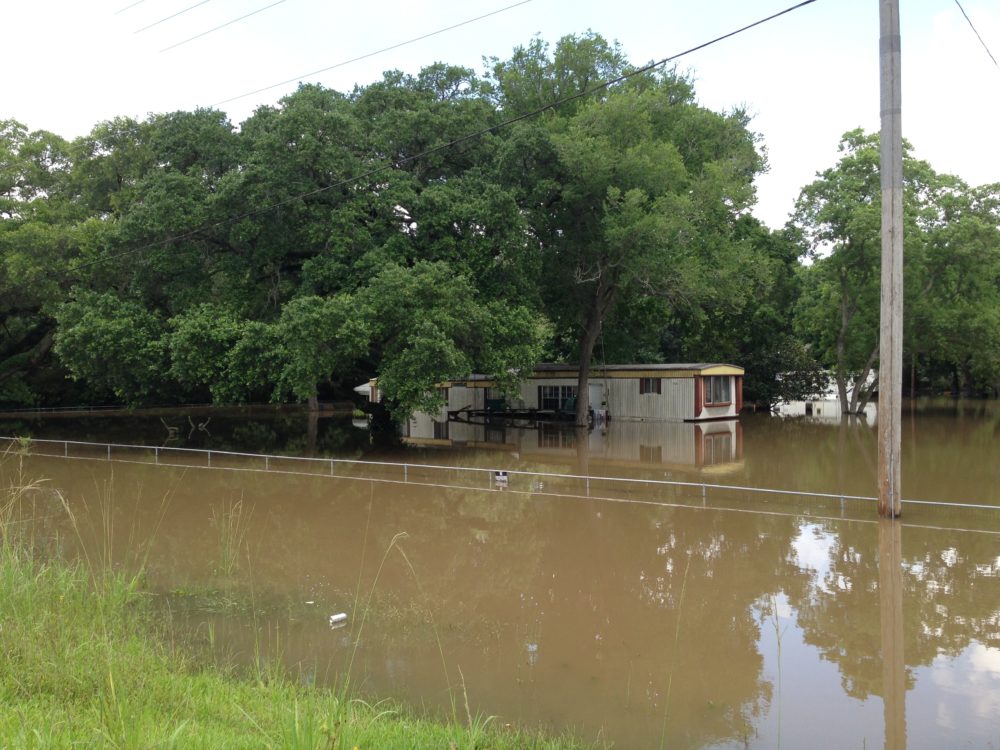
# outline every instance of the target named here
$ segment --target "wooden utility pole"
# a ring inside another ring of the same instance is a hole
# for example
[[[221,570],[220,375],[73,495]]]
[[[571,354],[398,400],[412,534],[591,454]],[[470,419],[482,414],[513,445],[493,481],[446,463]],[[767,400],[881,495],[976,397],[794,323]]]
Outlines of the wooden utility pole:
[[[880,25],[881,115],[880,158],[882,205],[881,224],[881,289],[878,430],[879,458],[879,482],[878,511],[880,516],[893,518],[901,514],[901,448],[903,269],[903,198],[899,7],[898,0],[880,0]]]

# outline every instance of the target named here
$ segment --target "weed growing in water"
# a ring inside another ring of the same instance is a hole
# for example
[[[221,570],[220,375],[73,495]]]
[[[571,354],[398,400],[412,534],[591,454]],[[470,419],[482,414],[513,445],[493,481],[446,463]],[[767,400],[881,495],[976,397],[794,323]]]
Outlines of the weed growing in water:
[[[433,633],[451,705],[451,720],[454,727],[462,726],[458,711],[458,696],[451,682],[443,646],[430,603],[416,570],[401,544],[408,536],[406,532],[398,532],[392,538],[384,551],[361,612],[360,624],[354,638],[354,644],[341,689],[344,700],[350,687],[352,670],[366,622],[371,611],[377,586],[387,561],[394,550],[399,553],[412,577],[427,614],[428,622]],[[480,746],[479,741],[495,717],[483,717],[479,714],[473,715],[470,707],[466,682],[460,667],[458,667],[466,723],[462,735],[468,742],[470,750]],[[367,544],[369,526],[367,521],[362,546],[362,559],[360,565],[354,612],[358,611],[365,552]],[[370,523],[371,504],[370,500],[368,518]],[[450,742],[451,746],[458,747],[458,743]]]
[[[781,628],[778,613],[778,604],[775,595],[770,595],[770,621],[775,633],[777,657],[777,749],[780,750],[781,744],[782,712],[782,639],[786,628]]]
[[[239,562],[244,546],[253,509],[245,509],[242,494],[239,500],[228,499],[221,508],[213,507],[211,513],[211,522],[219,535],[220,553],[218,565],[216,573],[227,578],[231,577],[239,568]]]
[[[674,668],[676,664],[678,649],[682,614],[688,574],[691,562],[692,553],[689,549],[677,605],[677,619],[673,642],[673,654],[664,703],[664,716],[662,725],[660,746],[661,750],[665,747],[669,710],[669,706],[672,687]]]
[[[274,663],[261,665],[256,680],[241,680],[228,671],[198,666],[164,639],[142,590],[141,570],[124,570],[115,558],[145,560],[147,551],[116,550],[110,539],[87,546],[81,537],[79,557],[75,562],[33,554],[12,532],[11,502],[31,497],[30,484],[0,481],[0,503],[6,522],[0,526],[0,689],[5,705],[0,714],[2,745],[16,747],[182,748],[197,747],[324,749],[431,747],[480,748],[568,748],[576,745],[570,738],[550,738],[516,730],[500,730],[472,714],[462,674],[466,725],[425,720],[402,707],[382,702],[372,704],[340,694],[295,683]],[[73,511],[81,508],[50,488],[73,532],[114,533],[110,502],[93,529]],[[399,549],[397,536],[385,554]]]

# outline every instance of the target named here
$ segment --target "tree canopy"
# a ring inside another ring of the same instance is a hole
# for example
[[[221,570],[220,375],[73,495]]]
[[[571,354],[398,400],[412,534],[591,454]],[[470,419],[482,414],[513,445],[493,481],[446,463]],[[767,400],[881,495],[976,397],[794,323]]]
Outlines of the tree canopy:
[[[378,375],[382,393],[395,417],[437,406],[437,383],[479,371],[510,390],[541,360],[580,363],[578,422],[585,420],[590,365],[617,362],[726,361],[745,366],[747,399],[767,403],[816,390],[821,367],[832,371],[843,394],[876,366],[879,226],[877,137],[856,129],[843,136],[840,161],[804,188],[788,228],[774,232],[751,218],[755,178],[767,168],[764,150],[744,110],[716,112],[699,105],[692,80],[676,71],[643,72],[607,88],[597,84],[634,70],[619,47],[590,32],[549,43],[537,38],[477,72],[439,62],[413,75],[390,70],[377,82],[344,93],[308,84],[234,126],[221,111],[206,109],[109,120],[73,142],[12,120],[0,121],[0,404],[231,402],[344,397],[356,383]],[[997,393],[1000,358],[1000,187],[971,187],[906,155],[907,354],[911,387]],[[854,411],[866,398],[863,386],[844,402]]]

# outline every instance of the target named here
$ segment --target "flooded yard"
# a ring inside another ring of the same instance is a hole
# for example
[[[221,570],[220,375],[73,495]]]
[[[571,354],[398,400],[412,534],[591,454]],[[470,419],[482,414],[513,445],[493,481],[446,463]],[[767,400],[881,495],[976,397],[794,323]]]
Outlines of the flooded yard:
[[[6,455],[3,481],[46,479],[23,509],[39,539],[63,552],[146,566],[146,582],[169,619],[207,659],[281,662],[307,683],[350,684],[363,695],[396,697],[438,712],[477,713],[623,747],[720,748],[887,748],[1000,747],[1000,409],[996,404],[921,404],[904,414],[903,495],[927,504],[905,503],[901,522],[878,521],[873,503],[876,446],[873,423],[748,415],[737,421],[691,424],[614,422],[593,431],[447,423],[425,434],[411,428],[405,448],[375,450],[349,421],[287,424],[217,419],[187,435],[151,425],[145,441],[89,425],[84,436],[69,422],[25,423],[36,439],[25,456]],[[91,441],[149,445],[153,450],[41,442],[84,437]],[[270,453],[274,458],[234,455],[241,452]]]

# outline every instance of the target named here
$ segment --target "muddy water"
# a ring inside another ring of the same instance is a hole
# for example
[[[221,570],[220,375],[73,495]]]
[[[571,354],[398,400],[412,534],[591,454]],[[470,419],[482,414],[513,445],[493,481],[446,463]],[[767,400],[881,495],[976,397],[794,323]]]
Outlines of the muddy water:
[[[871,425],[751,417],[692,429],[609,424],[606,434],[451,425],[410,448],[366,455],[367,459],[489,469],[481,472],[342,464],[274,463],[216,455],[212,464],[144,456],[91,451],[89,459],[31,456],[21,462],[22,477],[51,480],[32,495],[38,533],[69,554],[109,557],[122,566],[143,559],[166,616],[218,657],[251,662],[255,651],[286,664],[305,681],[332,684],[349,676],[356,689],[448,712],[453,696],[482,714],[631,747],[987,747],[1000,745],[1000,514],[990,509],[910,505],[901,524],[879,524],[868,501],[766,495],[713,487],[720,484],[864,495],[872,493],[874,441]],[[997,506],[997,412],[989,409],[956,414],[929,407],[912,414],[904,458],[904,495]],[[79,521],[75,530],[53,491],[65,494]],[[329,616],[347,613],[347,626],[331,629]],[[687,484],[621,483],[627,477]],[[8,482],[18,462],[8,457],[2,469]],[[498,483],[492,471],[507,469],[508,481]],[[586,473],[591,481],[550,476]]]

